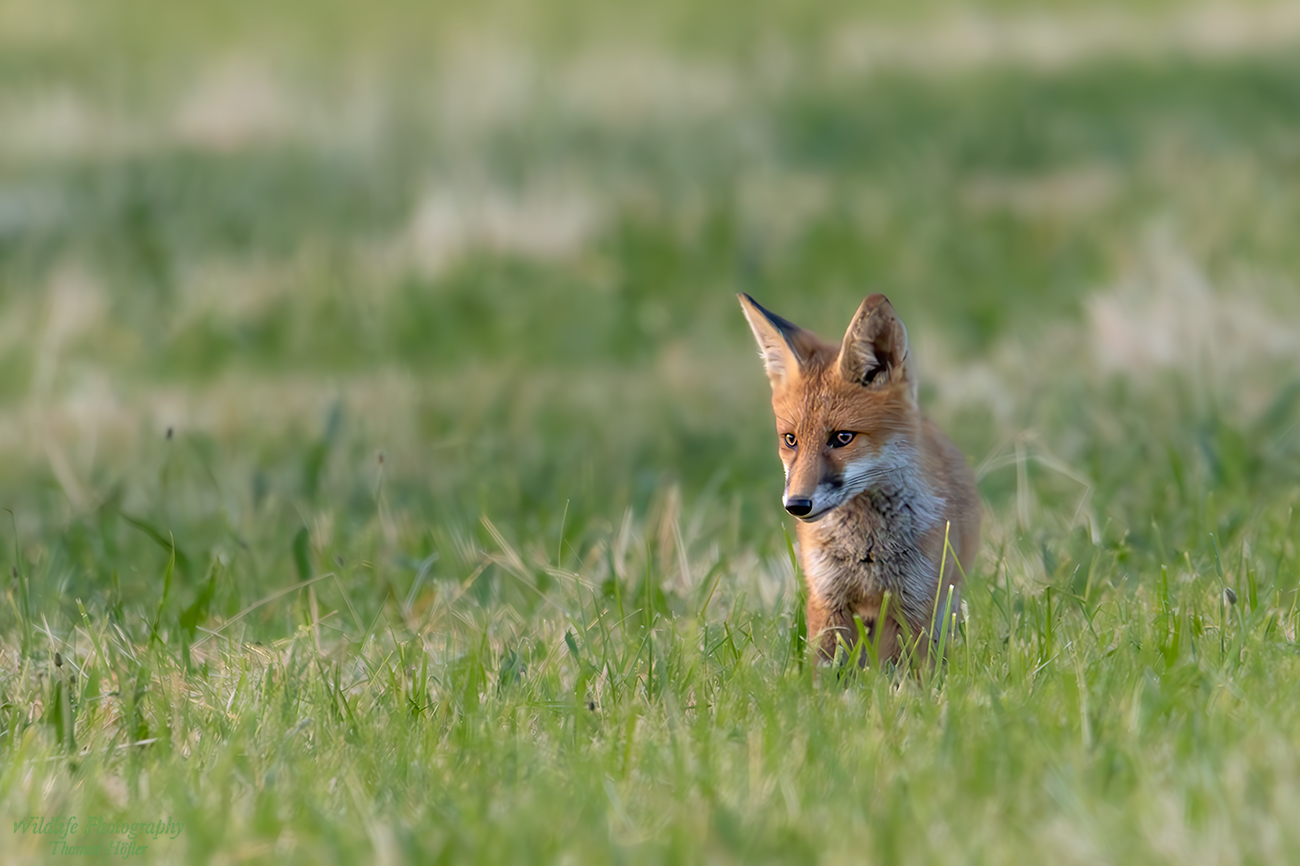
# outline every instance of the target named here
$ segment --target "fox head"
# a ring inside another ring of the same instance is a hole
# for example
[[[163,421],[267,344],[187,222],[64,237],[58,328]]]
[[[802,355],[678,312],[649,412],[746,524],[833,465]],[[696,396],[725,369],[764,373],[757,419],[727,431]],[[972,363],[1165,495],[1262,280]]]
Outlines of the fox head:
[[[909,459],[909,450],[918,441],[922,422],[917,401],[917,384],[909,362],[906,330],[886,297],[873,293],[861,305],[838,347],[770,312],[743,293],[738,297],[757,341],[771,385],[780,454],[785,467],[784,507],[803,521],[815,521],[887,477]]]

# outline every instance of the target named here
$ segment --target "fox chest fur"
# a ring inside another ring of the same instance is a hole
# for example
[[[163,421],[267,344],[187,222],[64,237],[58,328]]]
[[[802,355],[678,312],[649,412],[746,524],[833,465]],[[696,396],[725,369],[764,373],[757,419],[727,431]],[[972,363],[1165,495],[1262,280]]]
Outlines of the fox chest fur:
[[[875,489],[864,492],[817,523],[801,523],[797,528],[802,564],[810,596],[828,611],[840,611],[860,616],[869,624],[875,620],[886,591],[902,609],[898,611],[914,622],[924,618],[937,588],[937,563],[931,563],[922,551],[922,538],[938,519],[933,503],[918,505],[900,492]]]
[[[910,650],[920,656],[928,656],[938,629],[958,604],[961,570],[973,561],[978,543],[978,500],[972,475],[958,449],[918,411],[915,380],[907,353],[906,333],[887,300],[879,294],[865,300],[839,347],[768,312],[743,294],[740,301],[757,339],[772,387],[780,456],[785,468],[784,507],[799,520],[800,560],[808,590],[808,634],[824,658],[833,656],[838,645],[855,641],[859,618],[883,658],[897,659]]]

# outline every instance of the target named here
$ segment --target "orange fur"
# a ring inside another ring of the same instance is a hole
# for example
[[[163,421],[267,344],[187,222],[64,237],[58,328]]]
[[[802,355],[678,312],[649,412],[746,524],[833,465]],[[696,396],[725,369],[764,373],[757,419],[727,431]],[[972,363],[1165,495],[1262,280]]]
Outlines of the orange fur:
[[[872,295],[862,303],[840,345],[831,344],[769,312],[742,293],[740,302],[757,340],[772,387],[779,451],[786,470],[785,506],[798,519],[799,556],[808,590],[807,631],[822,658],[832,659],[841,640],[850,645],[858,638],[855,617],[860,618],[881,660],[898,660],[907,652],[928,660],[934,651],[942,619],[960,610],[961,572],[972,565],[978,548],[979,504],[974,478],[961,453],[920,411],[905,329],[884,295]]]

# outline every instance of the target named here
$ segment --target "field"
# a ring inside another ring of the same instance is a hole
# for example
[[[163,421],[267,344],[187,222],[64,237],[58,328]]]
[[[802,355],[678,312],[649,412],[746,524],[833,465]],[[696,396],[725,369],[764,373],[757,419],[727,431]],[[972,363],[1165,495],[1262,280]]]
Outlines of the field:
[[[1286,2],[994,3],[615,2],[494,0],[478,4],[0,0],[0,760],[0,860],[267,863],[735,862],[1277,864],[1300,862],[1300,215],[1300,12]],[[829,338],[840,334],[865,294],[886,292],[908,326],[926,409],[976,466],[984,507],[982,555],[968,575],[967,618],[933,675],[827,673],[803,653],[798,580],[765,381],[736,291]]]

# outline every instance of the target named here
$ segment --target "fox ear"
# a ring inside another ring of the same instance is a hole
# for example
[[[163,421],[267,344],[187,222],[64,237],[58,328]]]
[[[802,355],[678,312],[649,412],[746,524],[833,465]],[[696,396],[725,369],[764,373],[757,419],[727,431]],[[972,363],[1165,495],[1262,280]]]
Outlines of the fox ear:
[[[873,294],[863,302],[850,324],[841,347],[839,362],[840,373],[847,380],[874,389],[881,389],[897,382],[906,382],[915,396],[916,384],[910,372],[906,329],[887,298],[880,294]]]
[[[811,334],[803,329],[763,308],[747,294],[739,293],[738,298],[759,346],[766,370],[774,388],[797,378],[805,360]]]

